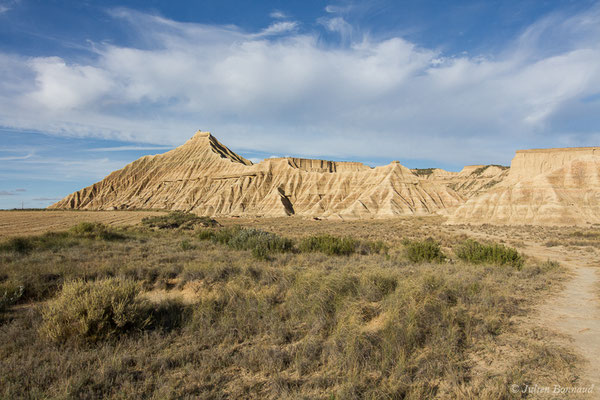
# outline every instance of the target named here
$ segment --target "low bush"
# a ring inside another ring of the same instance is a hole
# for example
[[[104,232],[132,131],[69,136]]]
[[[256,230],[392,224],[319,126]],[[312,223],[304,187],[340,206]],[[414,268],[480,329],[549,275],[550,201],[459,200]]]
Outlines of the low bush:
[[[69,233],[76,237],[80,238],[84,238],[98,240],[104,240],[111,241],[124,240],[125,236],[114,229],[107,226],[101,223],[83,222],[75,226],[70,229]]]
[[[442,262],[447,259],[440,247],[440,244],[431,239],[427,239],[420,241],[405,241],[404,244],[406,257],[412,262],[416,263],[427,262]]]
[[[161,229],[192,229],[197,226],[208,227],[214,227],[219,225],[217,221],[205,216],[198,216],[194,214],[179,211],[175,211],[165,215],[142,218],[141,224],[150,227],[155,227]]]
[[[208,230],[203,230],[198,234],[198,238],[202,240],[212,240],[213,242],[223,244],[237,250],[250,250],[255,258],[262,259],[269,259],[271,254],[287,252],[293,249],[293,241],[270,232],[267,232],[256,229],[248,229],[235,227],[212,231]]]
[[[303,238],[300,242],[299,246],[299,250],[303,252],[321,252],[330,255],[349,255],[355,252],[359,244],[357,240],[347,237],[342,238],[329,235],[317,235]]]
[[[389,251],[389,246],[384,242],[379,240],[377,241],[361,241],[358,246],[357,252],[364,255],[371,254],[385,254]]]
[[[510,265],[518,269],[522,267],[524,263],[524,260],[520,253],[515,249],[499,244],[483,244],[473,240],[467,240],[454,250],[458,258],[469,263],[478,264],[487,263],[497,265]]]
[[[24,287],[21,285],[17,285],[11,282],[2,282],[0,285],[0,312],[2,312],[8,307],[18,302],[23,295],[24,291]]]
[[[89,282],[82,280],[77,280],[65,283],[58,297],[49,303],[42,313],[43,322],[39,332],[45,337],[55,342],[65,342],[71,340],[89,342],[94,342],[112,337],[134,330],[139,330],[148,326],[151,320],[151,309],[148,304],[138,297],[139,287],[134,281],[126,279],[110,278],[102,280]]]

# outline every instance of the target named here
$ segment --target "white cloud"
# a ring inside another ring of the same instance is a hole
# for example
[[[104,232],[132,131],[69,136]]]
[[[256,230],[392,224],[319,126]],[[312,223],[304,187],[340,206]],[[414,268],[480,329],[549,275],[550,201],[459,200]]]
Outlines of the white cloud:
[[[420,158],[458,164],[508,161],[517,147],[588,144],[599,137],[596,133],[585,135],[572,130],[565,115],[583,113],[600,124],[600,103],[580,101],[600,92],[600,16],[597,8],[569,18],[553,16],[534,24],[500,53],[483,57],[463,55],[451,58],[433,49],[422,48],[402,38],[375,39],[354,29],[341,16],[320,20],[329,30],[338,32],[346,38],[344,46],[324,45],[317,33],[301,33],[296,22],[277,22],[259,32],[245,32],[236,27],[181,23],[124,9],[114,10],[112,16],[128,21],[133,35],[151,46],[129,47],[96,43],[94,61],[76,63],[57,57],[32,58],[0,54],[0,125],[77,136],[92,136],[165,145],[179,145],[201,126],[235,149],[312,156],[379,158]]]
[[[345,13],[349,12],[353,7],[352,5],[341,6],[337,5],[327,5],[324,10],[328,13],[336,14]]]
[[[95,152],[104,152],[127,151],[142,151],[163,150],[172,149],[172,146],[117,146],[113,147],[92,148],[86,149],[86,151]]]
[[[279,10],[274,10],[269,14],[271,18],[278,19],[283,19],[288,18],[288,15],[283,12]]]
[[[296,22],[291,22],[285,21],[287,22],[279,22],[271,24],[270,26],[260,32],[259,34],[255,35],[256,37],[276,35],[291,32],[297,29],[298,25]]]
[[[329,31],[336,32],[340,34],[340,36],[344,42],[352,39],[353,30],[352,26],[341,17],[336,17],[332,18],[326,18],[320,19],[321,24],[325,26]]]

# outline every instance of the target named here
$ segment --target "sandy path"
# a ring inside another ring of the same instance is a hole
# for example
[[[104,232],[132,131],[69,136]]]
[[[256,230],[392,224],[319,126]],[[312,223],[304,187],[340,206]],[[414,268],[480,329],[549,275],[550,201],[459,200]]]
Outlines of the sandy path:
[[[540,258],[547,258],[558,261],[564,266],[568,268],[572,276],[565,284],[564,290],[549,299],[543,304],[538,307],[538,314],[536,319],[545,326],[569,337],[573,340],[571,344],[586,361],[582,375],[583,381],[595,384],[598,389],[595,390],[596,397],[600,398],[600,303],[598,294],[599,286],[599,271],[600,261],[592,255],[579,255],[565,254],[565,251],[556,250],[538,246],[530,246],[524,251],[528,254]]]
[[[571,276],[564,283],[564,289],[549,298],[532,312],[532,318],[528,321],[536,323],[565,336],[571,340],[563,343],[576,351],[585,361],[581,373],[582,385],[595,384],[593,398],[600,398],[600,260],[595,252],[591,253],[561,246],[549,247],[533,242],[527,242],[525,248],[519,250],[525,254],[543,260],[557,261],[567,268]],[[508,237],[500,235],[496,236],[484,233],[465,230],[459,230],[468,236],[483,239],[500,240]]]

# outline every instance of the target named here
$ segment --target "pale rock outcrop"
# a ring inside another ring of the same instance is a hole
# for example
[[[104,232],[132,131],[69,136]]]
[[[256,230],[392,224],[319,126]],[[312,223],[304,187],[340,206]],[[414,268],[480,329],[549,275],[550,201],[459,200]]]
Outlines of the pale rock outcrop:
[[[503,181],[496,185],[487,192],[468,200],[455,211],[447,221],[451,224],[467,223],[478,224],[488,223],[493,224],[530,225],[583,225],[593,223],[600,223],[600,148],[564,148],[562,149],[541,149],[517,151],[508,174]]]
[[[146,209],[184,210],[211,216],[279,216],[296,215],[312,217],[354,219],[359,218],[382,218],[403,215],[421,215],[440,214],[449,216],[448,223],[457,224],[463,223],[577,225],[600,222],[600,148],[518,150],[510,168],[494,165],[465,166],[461,172],[451,172],[438,169],[409,169],[396,162],[373,168],[357,162],[339,162],[288,157],[271,159],[255,164],[234,153],[207,132],[198,132],[183,145],[164,154],[143,157],[112,173],[101,181],[68,196],[50,207],[93,210]]]
[[[507,176],[509,168],[497,165],[473,165],[471,166],[466,166],[459,172],[451,172],[436,168],[428,169],[416,169],[412,170],[421,178],[433,183],[446,186],[454,190],[466,199],[476,196],[486,191],[503,180]]]
[[[207,132],[198,132],[185,144],[164,154],[144,157],[111,174],[101,181],[70,195],[49,208],[65,208],[107,210],[120,209],[163,209],[191,211],[199,214],[215,216],[283,216],[292,214],[312,217],[363,218],[378,218],[399,215],[426,215],[462,204],[465,198],[449,187],[425,180],[397,162],[374,168],[355,162],[339,162],[293,158],[268,159],[256,165],[228,149]]]

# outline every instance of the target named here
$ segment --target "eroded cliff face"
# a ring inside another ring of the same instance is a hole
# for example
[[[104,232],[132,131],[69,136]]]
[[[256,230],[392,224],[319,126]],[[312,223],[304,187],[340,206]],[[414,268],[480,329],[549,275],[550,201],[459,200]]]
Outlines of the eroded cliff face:
[[[541,149],[517,151],[507,175],[503,180],[488,191],[465,202],[449,218],[448,223],[455,224],[468,223],[479,224],[488,223],[493,224],[530,225],[580,225],[600,223],[600,148],[566,148],[562,149]]]
[[[356,162],[341,162],[296,158],[275,158],[254,164],[233,152],[207,132],[198,132],[183,145],[164,154],[143,157],[112,173],[103,180],[70,195],[50,207],[93,210],[144,209],[184,210],[211,216],[279,216],[295,215],[326,218],[381,218],[405,215],[421,215],[440,214],[449,216],[448,223],[537,224],[575,224],[600,223],[600,148],[545,149],[517,151],[510,168],[492,165],[466,166],[460,173],[436,169],[409,170],[397,162],[374,168]]]
[[[111,174],[101,181],[70,195],[50,207],[100,210],[129,209],[163,209],[193,211],[199,214],[217,216],[275,216],[296,215],[331,218],[374,218],[398,215],[426,215],[458,206],[464,202],[464,196],[446,185],[424,179],[397,162],[374,168],[355,162],[338,162],[293,158],[268,159],[256,165],[231,151],[206,132],[198,132],[185,144],[164,154],[144,157]]]

